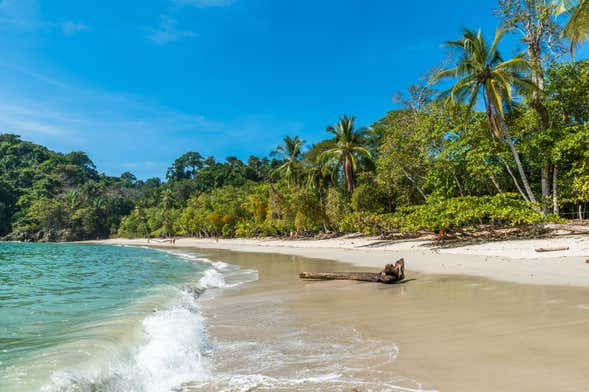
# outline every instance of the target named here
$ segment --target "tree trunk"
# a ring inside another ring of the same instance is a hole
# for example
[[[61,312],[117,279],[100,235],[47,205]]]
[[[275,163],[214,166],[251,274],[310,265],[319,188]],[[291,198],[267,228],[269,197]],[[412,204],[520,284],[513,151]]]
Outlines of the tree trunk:
[[[315,273],[303,272],[299,274],[299,279],[320,280],[346,280],[361,281],[385,283],[386,284],[399,283],[405,279],[404,271],[405,265],[404,259],[400,259],[394,263],[396,264],[388,264],[380,273],[356,272],[345,272],[323,273]]]
[[[487,115],[491,126],[497,136],[500,133],[498,127],[500,128],[508,144],[516,164],[523,185],[530,202],[535,203],[537,202],[530,186],[518,153],[516,149],[504,118],[501,112],[494,105],[492,99],[488,95],[488,90],[485,99]]]
[[[360,281],[375,282],[379,282],[379,273],[355,272],[341,272],[319,273],[315,273],[303,272],[298,276],[302,279],[317,280],[351,280]]]
[[[558,196],[557,187],[558,169],[556,163],[553,168],[552,189],[553,207],[553,211],[554,215],[558,216],[559,215],[559,211]]]
[[[345,157],[347,158],[344,158],[344,174],[347,185],[347,189],[349,193],[353,192],[354,188],[354,178],[353,168],[349,158]]]
[[[499,158],[500,160],[504,165],[508,173],[511,177],[517,189],[522,197],[526,202],[530,201],[522,189],[518,181],[508,164],[503,159]]]
[[[531,188],[528,179],[526,175],[518,153],[516,149],[506,124],[500,113],[498,113],[499,121],[500,124],[515,161],[522,183],[531,203],[538,203]]]
[[[503,193],[502,189],[495,176],[492,172],[489,176],[491,180],[491,181],[498,191],[499,193]]]
[[[549,212],[549,206],[550,186],[549,182],[550,170],[550,164],[548,160],[544,160],[542,169],[541,174],[542,201],[542,212],[543,216],[547,216]]]

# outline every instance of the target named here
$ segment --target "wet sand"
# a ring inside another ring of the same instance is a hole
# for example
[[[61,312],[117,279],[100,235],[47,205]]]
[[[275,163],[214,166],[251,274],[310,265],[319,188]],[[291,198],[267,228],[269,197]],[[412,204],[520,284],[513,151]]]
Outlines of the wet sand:
[[[211,354],[215,377],[215,383],[186,386],[190,391],[225,390],[352,391],[412,391],[416,390],[461,391],[583,391],[589,384],[589,337],[589,288],[524,285],[501,282],[474,277],[409,273],[409,283],[391,286],[357,282],[301,282],[296,275],[302,271],[370,270],[332,261],[310,259],[298,256],[207,250],[199,250],[208,257],[258,270],[260,281],[224,290],[221,296],[203,297],[201,301],[213,346]]]

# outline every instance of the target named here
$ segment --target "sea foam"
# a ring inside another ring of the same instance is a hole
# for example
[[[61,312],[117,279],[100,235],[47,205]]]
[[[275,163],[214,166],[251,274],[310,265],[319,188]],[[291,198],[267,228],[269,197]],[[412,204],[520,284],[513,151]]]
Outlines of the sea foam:
[[[143,337],[142,342],[127,354],[117,358],[111,358],[109,363],[99,362],[93,365],[86,365],[75,370],[64,370],[56,372],[52,375],[50,384],[43,387],[42,392],[88,391],[131,392],[162,392],[175,390],[188,382],[201,382],[211,379],[210,362],[207,355],[211,348],[207,337],[203,319],[195,297],[188,292],[177,290],[177,294],[172,302],[162,310],[156,310],[142,321],[141,326]]]
[[[42,392],[89,391],[162,392],[175,390],[188,382],[196,383],[209,381],[212,377],[209,356],[211,348],[206,332],[205,321],[200,311],[198,301],[193,291],[167,288],[174,291],[173,298],[166,306],[156,310],[142,321],[140,326],[142,338],[140,344],[125,355],[109,359],[109,363],[105,365],[104,361],[99,361],[95,364],[74,370],[61,370],[52,375],[50,384],[44,387]],[[257,271],[245,270],[227,263],[210,260],[188,252],[166,251],[187,261],[210,266],[202,274],[195,286],[200,290],[214,290],[226,287],[233,287],[247,281],[258,280]],[[226,284],[224,273],[232,276],[232,284]]]
[[[179,386],[188,381],[202,381],[210,377],[208,362],[204,356],[210,348],[206,335],[202,317],[194,298],[187,293],[183,292],[178,299],[178,303],[170,309],[156,312],[143,321],[143,327],[147,342],[139,348],[135,356],[136,375],[139,379],[143,391],[150,392],[167,391]]]
[[[199,281],[197,285],[199,289],[218,288],[226,287],[226,283],[224,277],[221,273],[214,269],[209,269],[204,272],[203,277]]]

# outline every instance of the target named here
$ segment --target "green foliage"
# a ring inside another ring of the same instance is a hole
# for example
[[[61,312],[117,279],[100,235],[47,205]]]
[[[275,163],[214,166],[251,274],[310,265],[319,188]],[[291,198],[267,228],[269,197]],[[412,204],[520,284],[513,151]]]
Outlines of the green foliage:
[[[290,207],[294,216],[294,225],[297,232],[318,232],[322,227],[326,219],[324,213],[319,195],[316,192],[303,188],[294,191],[290,199]]]
[[[564,32],[565,36],[571,40],[571,53],[576,46],[587,39],[589,35],[589,1],[585,0],[579,0],[575,8],[569,9],[565,6],[575,2],[564,0],[559,1],[564,5],[564,8],[572,14],[570,19],[565,27]]]
[[[362,184],[357,187],[352,194],[351,203],[352,210],[356,212],[371,212],[382,213],[390,209],[389,198],[387,194],[379,187],[373,183],[365,183],[367,184]]]
[[[449,199],[434,198],[428,200],[426,204],[402,208],[393,214],[355,213],[347,215],[342,221],[339,228],[341,232],[360,232],[366,234],[377,234],[384,235],[402,232],[441,232],[471,228],[484,225],[490,225],[499,227],[537,224],[546,220],[540,214],[515,194],[502,194],[494,196],[472,197],[460,197]]]
[[[334,127],[327,127],[327,132],[332,133],[334,136],[332,147],[327,149],[321,154],[319,158],[324,164],[324,170],[336,172],[341,168],[348,192],[353,192],[356,185],[356,179],[359,168],[362,161],[368,162],[373,158],[368,147],[368,141],[365,129],[355,129],[355,117],[342,116]]]
[[[123,180],[98,174],[93,163],[86,154],[79,152],[60,154],[38,145],[21,140],[18,136],[10,134],[0,134],[0,236],[7,235],[9,239],[43,241],[76,240],[107,237],[117,229],[122,218],[131,212],[134,204],[139,196],[138,183],[129,184],[129,177]]]
[[[328,224],[332,228],[338,229],[340,223],[351,210],[349,198],[349,194],[337,188],[330,188],[327,194],[325,204],[325,212]]]
[[[436,232],[454,230],[465,228],[471,228],[481,225],[508,226],[537,224],[545,221],[540,213],[532,208],[530,204],[525,202],[517,194],[501,194],[493,196],[474,197],[470,196],[447,199],[429,199],[425,205],[407,207],[397,212],[394,217],[399,220],[399,231],[417,231],[424,230]]]

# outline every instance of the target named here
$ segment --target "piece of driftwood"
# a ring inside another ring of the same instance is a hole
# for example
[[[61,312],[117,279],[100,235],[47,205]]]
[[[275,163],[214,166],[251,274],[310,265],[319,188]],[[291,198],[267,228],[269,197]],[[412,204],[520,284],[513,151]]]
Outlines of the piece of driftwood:
[[[404,270],[405,264],[404,259],[400,259],[393,264],[387,264],[382,271],[377,273],[361,272],[343,272],[321,273],[302,272],[299,276],[301,279],[316,280],[347,280],[362,281],[388,284],[397,283],[405,279]]]
[[[562,247],[558,247],[542,248],[538,248],[534,250],[537,252],[548,252],[561,251],[565,251],[571,249],[567,246],[563,246]]]

